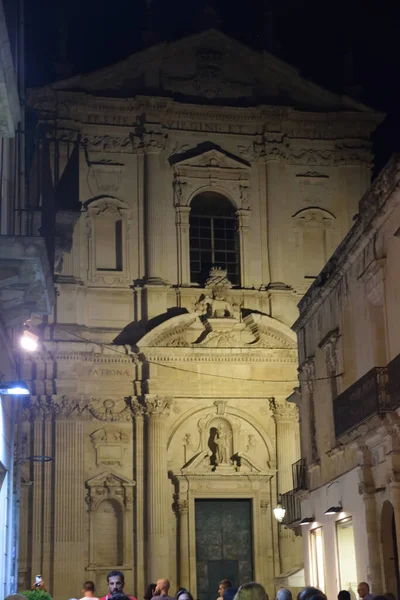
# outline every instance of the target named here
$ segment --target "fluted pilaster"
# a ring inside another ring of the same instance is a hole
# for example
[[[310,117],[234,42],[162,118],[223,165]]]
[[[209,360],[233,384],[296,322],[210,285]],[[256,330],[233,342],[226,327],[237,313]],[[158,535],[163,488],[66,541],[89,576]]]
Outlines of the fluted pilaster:
[[[297,433],[298,421],[298,413],[296,405],[285,402],[283,403],[275,403],[272,409],[274,418],[276,425],[277,447],[278,488],[278,493],[281,494],[293,489],[292,465],[300,458],[300,452]]]
[[[147,551],[148,561],[148,581],[154,581],[163,576],[162,574],[168,572],[169,560],[169,509],[172,499],[168,485],[167,462],[167,431],[165,420],[174,401],[170,398],[164,398],[148,395],[146,398],[145,407],[148,423],[147,484],[147,533],[148,547]]]
[[[162,145],[160,141],[152,138],[144,141],[145,164],[144,165],[145,175],[144,180],[145,186],[145,242],[146,254],[145,265],[146,279],[152,283],[163,283],[162,265],[163,261],[163,235],[164,225],[162,199],[161,182],[160,183],[161,174],[159,153],[162,149]]]

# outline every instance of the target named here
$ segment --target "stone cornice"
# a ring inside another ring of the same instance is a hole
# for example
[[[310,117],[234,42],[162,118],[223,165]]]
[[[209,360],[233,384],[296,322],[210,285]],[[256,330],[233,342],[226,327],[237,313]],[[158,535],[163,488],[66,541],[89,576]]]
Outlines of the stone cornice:
[[[212,348],[212,354],[209,348],[184,348],[173,347],[169,348],[141,348],[142,361],[166,363],[219,363],[223,362],[230,363],[234,362],[237,363],[277,363],[298,365],[297,350],[293,349],[265,349],[255,350],[228,348]],[[234,352],[234,350],[239,350],[239,352]]]
[[[297,138],[321,140],[336,140],[339,144],[345,140],[368,140],[370,134],[382,120],[384,115],[374,112],[345,111],[341,112],[307,112],[288,107],[261,105],[254,107],[238,107],[224,106],[223,110],[218,106],[180,103],[169,99],[152,96],[137,96],[133,98],[102,98],[81,92],[63,91],[55,91],[47,88],[29,90],[27,103],[38,112],[41,120],[50,124],[56,113],[59,123],[66,123],[101,125],[118,127],[135,131],[138,125],[138,116],[145,110],[147,122],[160,124],[165,131],[182,130],[207,131],[207,127],[201,127],[206,122],[211,122],[243,125],[243,131],[234,128],[208,129],[211,133],[261,134],[269,124],[273,125],[273,131],[281,131],[290,138]]]

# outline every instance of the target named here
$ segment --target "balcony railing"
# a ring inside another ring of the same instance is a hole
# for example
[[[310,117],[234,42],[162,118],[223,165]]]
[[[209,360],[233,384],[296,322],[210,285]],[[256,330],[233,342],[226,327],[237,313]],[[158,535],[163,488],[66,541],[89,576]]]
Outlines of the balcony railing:
[[[304,490],[308,489],[307,471],[305,459],[301,459],[296,462],[292,464],[293,489],[296,491]]]
[[[388,387],[388,372],[387,367],[375,367],[368,372],[355,383],[334,399],[333,404],[335,431],[336,437],[340,437],[372,416],[376,414],[394,410],[395,405],[390,397]]]
[[[391,399],[392,404],[396,407],[400,407],[400,353],[388,365],[389,392]]]
[[[292,490],[281,495],[281,503],[286,511],[285,516],[282,522],[286,525],[292,525],[297,522],[301,520],[301,505],[296,493],[294,490]]]

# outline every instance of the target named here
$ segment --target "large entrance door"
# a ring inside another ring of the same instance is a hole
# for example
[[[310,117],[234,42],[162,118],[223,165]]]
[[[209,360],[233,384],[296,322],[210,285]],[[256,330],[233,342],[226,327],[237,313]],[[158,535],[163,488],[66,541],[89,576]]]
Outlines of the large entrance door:
[[[216,600],[218,593],[218,584],[223,579],[230,579],[236,588],[242,584],[253,580],[253,552],[251,500],[243,500],[195,500],[196,549],[197,599],[202,600]]]

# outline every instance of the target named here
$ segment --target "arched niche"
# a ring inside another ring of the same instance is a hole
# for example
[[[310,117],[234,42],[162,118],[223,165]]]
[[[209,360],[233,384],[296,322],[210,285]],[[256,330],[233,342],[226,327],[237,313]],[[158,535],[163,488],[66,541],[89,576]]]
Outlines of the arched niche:
[[[128,531],[133,531],[133,490],[136,482],[107,470],[86,481],[86,502],[88,507],[89,525],[89,564],[87,568],[92,571],[116,568],[125,568],[132,564],[133,558],[133,549],[132,536],[123,534]],[[111,540],[107,539],[109,534]],[[106,549],[108,543],[110,547]],[[119,562],[110,562],[115,560]]]
[[[113,565],[124,565],[124,542],[123,513],[121,504],[114,499],[110,498],[100,502],[93,516],[94,520],[94,563],[98,566],[109,567]]]
[[[336,218],[330,211],[317,207],[308,207],[297,212],[292,216],[295,245],[299,249],[302,260],[302,269],[304,278],[312,280],[317,276],[335,249],[336,245]]]

